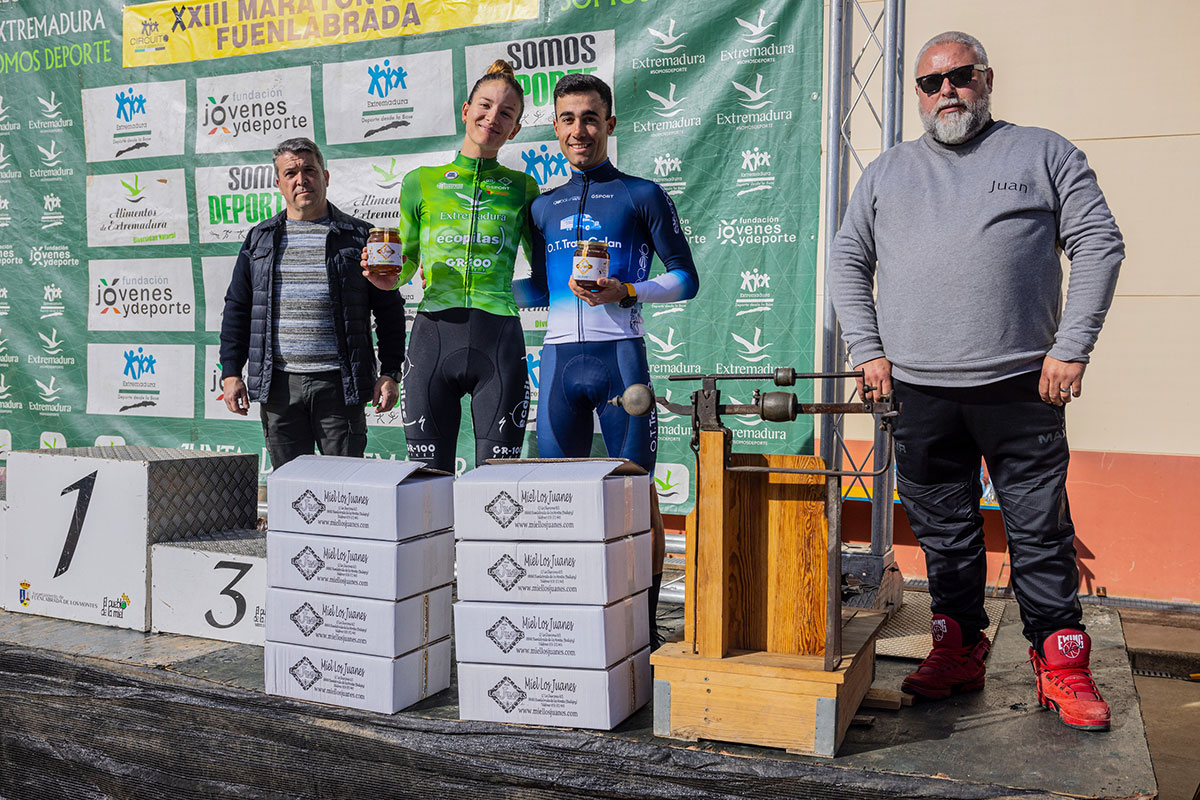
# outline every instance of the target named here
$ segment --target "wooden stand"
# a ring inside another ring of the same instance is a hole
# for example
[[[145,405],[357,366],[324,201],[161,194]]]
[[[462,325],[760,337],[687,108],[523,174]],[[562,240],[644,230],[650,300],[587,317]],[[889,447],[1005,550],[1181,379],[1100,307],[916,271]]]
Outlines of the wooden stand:
[[[822,460],[811,456],[732,454],[726,468],[727,430],[701,430],[695,530],[687,530],[685,628],[684,642],[664,646],[650,657],[655,669],[654,734],[690,740],[705,738],[778,747],[805,754],[833,756],[874,677],[874,638],[886,620],[886,613],[865,611],[841,613],[840,543],[828,535],[826,503],[840,501],[837,481],[822,476],[742,470],[746,468],[824,469]]]

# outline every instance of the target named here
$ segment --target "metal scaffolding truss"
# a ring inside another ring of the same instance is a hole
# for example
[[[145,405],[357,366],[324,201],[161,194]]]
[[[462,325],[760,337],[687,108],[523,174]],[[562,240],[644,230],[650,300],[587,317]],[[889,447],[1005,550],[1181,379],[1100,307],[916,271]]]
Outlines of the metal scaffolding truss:
[[[901,141],[903,54],[905,0],[884,0],[876,15],[872,13],[879,4],[856,0],[831,0],[828,38],[827,139],[824,253],[826,276],[833,242],[848,204],[851,160],[861,170],[864,165],[851,138],[852,121],[878,128],[880,153]],[[887,433],[877,429],[871,450],[857,463],[845,442],[843,417],[827,415],[821,418],[821,455],[830,469],[840,469],[848,461],[852,470],[867,472],[880,470],[884,465]],[[892,502],[895,476],[888,470],[871,479],[872,529],[870,556],[884,556],[892,547]],[[847,357],[835,311],[826,290],[823,311],[823,347],[821,368],[825,373],[847,370]],[[822,381],[822,403],[842,402],[846,389],[841,379]],[[830,522],[841,535],[841,509],[830,509]],[[857,482],[866,490],[865,478],[855,477],[843,489],[843,497]],[[855,40],[862,41],[855,53]]]
[[[858,119],[880,131],[881,152],[901,141],[901,97],[904,0],[885,0],[872,21],[867,0],[831,0],[829,28],[827,161],[826,165],[825,236],[826,269],[833,239],[842,220],[849,197],[849,173],[852,161],[861,169],[864,165],[850,140],[851,122]],[[854,471],[878,471],[886,462],[886,434],[878,431],[871,451],[857,464],[846,446],[842,416],[821,415],[821,455],[829,469],[841,469],[846,461]],[[872,479],[872,540],[869,554],[862,554],[873,561],[876,582],[892,547],[892,497],[895,483],[891,469]],[[822,372],[838,372],[846,369],[846,355],[835,314],[827,294],[822,312],[823,332]],[[822,380],[821,403],[843,402],[845,391],[842,379]],[[683,602],[684,592],[681,576],[663,586],[661,598],[667,602]],[[841,535],[841,507],[827,509],[831,535]],[[677,555],[684,554],[684,535],[667,535],[667,552]],[[843,487],[843,495],[858,482],[866,488],[864,477],[856,477]],[[856,54],[852,49],[856,31],[862,31],[863,42]]]

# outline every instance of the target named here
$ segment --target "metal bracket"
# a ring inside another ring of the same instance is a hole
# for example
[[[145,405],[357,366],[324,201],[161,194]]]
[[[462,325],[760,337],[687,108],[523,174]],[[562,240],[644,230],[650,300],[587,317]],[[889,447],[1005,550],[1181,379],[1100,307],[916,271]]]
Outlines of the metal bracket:
[[[653,732],[656,737],[670,737],[671,733],[670,717],[671,713],[671,685],[668,681],[655,679],[653,683]]]

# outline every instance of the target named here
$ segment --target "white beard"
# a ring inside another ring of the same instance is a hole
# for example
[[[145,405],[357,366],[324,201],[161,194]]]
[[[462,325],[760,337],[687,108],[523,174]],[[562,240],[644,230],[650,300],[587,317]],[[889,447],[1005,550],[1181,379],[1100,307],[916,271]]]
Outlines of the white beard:
[[[948,145],[955,145],[963,143],[976,135],[990,119],[990,93],[968,102],[962,98],[941,100],[930,112],[921,111],[920,115],[925,129],[936,141]],[[938,112],[947,107],[962,107],[964,111],[943,119]]]

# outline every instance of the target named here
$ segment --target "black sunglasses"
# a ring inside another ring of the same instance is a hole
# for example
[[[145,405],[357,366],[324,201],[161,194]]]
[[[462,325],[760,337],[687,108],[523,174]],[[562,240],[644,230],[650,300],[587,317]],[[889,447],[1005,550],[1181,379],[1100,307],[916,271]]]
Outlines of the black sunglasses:
[[[926,75],[916,78],[916,86],[927,95],[933,95],[940,90],[944,80],[948,79],[953,87],[962,88],[968,85],[973,79],[975,70],[984,71],[988,69],[987,65],[976,64],[961,66],[946,73]]]

